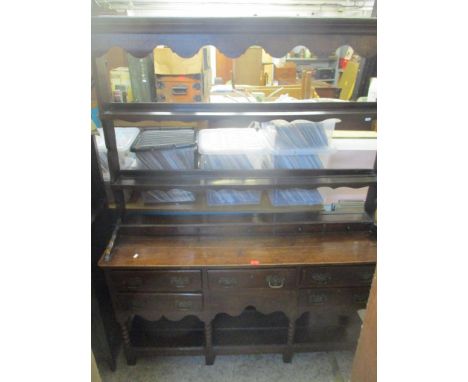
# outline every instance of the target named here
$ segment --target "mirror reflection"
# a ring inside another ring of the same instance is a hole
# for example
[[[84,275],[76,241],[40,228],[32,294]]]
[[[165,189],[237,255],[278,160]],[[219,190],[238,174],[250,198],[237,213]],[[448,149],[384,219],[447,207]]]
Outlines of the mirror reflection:
[[[286,56],[278,58],[273,57],[260,46],[251,46],[238,58],[229,58],[213,46],[206,46],[200,49],[198,53],[188,58],[181,57],[165,46],[157,46],[148,57],[136,58],[119,48],[112,48],[104,57],[108,77],[111,102],[126,103],[156,102],[161,103],[206,103],[307,102],[317,102],[376,101],[376,58],[363,58],[350,46],[342,46],[329,56],[317,56],[305,46],[296,46]]]

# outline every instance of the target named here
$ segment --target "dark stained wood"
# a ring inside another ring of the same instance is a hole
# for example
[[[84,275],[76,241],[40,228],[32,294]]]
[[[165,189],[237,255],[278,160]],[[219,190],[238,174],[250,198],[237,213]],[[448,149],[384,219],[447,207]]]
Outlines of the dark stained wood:
[[[365,265],[363,266],[353,266],[339,267],[329,266],[307,267],[302,269],[300,286],[316,287],[333,286],[331,287],[346,286],[351,286],[370,285],[375,267],[372,265]]]
[[[112,272],[110,278],[115,289],[121,292],[176,292],[191,291],[193,292],[202,290],[201,277],[201,271],[187,270],[181,270],[179,271],[118,271]]]
[[[105,268],[150,268],[171,267],[186,268],[209,267],[241,267],[297,265],[351,264],[376,263],[376,241],[369,237],[368,233],[357,232],[345,234],[341,233],[309,236],[249,237],[236,237],[232,238],[216,237],[183,237],[121,236],[115,245],[112,254],[111,260],[106,262],[102,257],[98,265]],[[138,254],[137,258],[133,257]]]
[[[205,332],[204,330],[205,336],[205,361],[206,365],[212,365],[214,362],[215,356],[213,348],[212,339],[212,326],[211,321],[207,321],[206,323],[205,321]]]
[[[293,354],[293,346],[292,348],[295,330],[295,321],[294,319],[290,319],[288,324],[287,345],[285,350],[283,354],[283,362],[287,363],[291,363]]]
[[[226,313],[232,316],[239,316],[246,307],[250,306],[254,307],[263,314],[268,314],[276,312],[283,312],[288,316],[294,313],[296,305],[296,291],[292,290],[248,290],[236,289],[232,291],[219,291],[211,293],[207,308],[211,317],[220,312]]]
[[[352,288],[346,287],[348,288],[323,288],[305,289],[299,291],[299,306],[303,307],[314,308],[326,306],[330,307],[343,306],[353,306],[356,310],[364,308],[366,304],[369,292],[369,287],[365,288],[365,287]]]
[[[201,211],[201,222],[186,215],[168,218],[159,213],[151,222],[130,222],[123,199],[123,189],[181,188],[204,192],[207,187],[262,189],[288,187],[356,187],[369,186],[372,191],[376,183],[376,170],[330,170],[241,173],[223,172],[215,174],[197,170],[187,173],[120,171],[115,144],[114,121],[198,121],[229,126],[279,118],[289,120],[298,119],[321,120],[334,117],[342,120],[337,129],[372,129],[378,111],[375,103],[202,104],[124,104],[106,103],[105,96],[98,99],[106,137],[112,184],[120,212],[115,241],[99,264],[105,271],[115,313],[121,327],[127,363],[134,364],[138,354],[205,354],[206,364],[213,364],[216,355],[273,352],[282,354],[284,362],[290,362],[295,351],[328,350],[354,347],[356,340],[356,309],[365,303],[368,287],[365,271],[376,263],[376,240],[369,232],[369,219],[373,214],[376,193],[371,192],[366,205],[368,213],[355,214],[347,220],[340,216],[311,212],[316,217],[313,225],[304,211],[279,214],[274,211],[263,215],[253,211],[248,221],[237,220],[235,215],[218,216],[220,221],[212,220],[209,211]],[[113,46],[119,46],[137,57],[146,56],[157,45],[167,45],[184,57],[191,56],[203,45],[213,44],[230,57],[238,55],[251,45],[262,45],[272,56],[281,56],[297,45],[305,45],[320,57],[330,54],[339,46],[349,43],[362,57],[376,54],[376,19],[231,18],[217,19],[182,18],[178,19],[117,17],[95,17],[92,22],[93,56],[97,57]],[[188,316],[195,316],[199,319],[192,332],[193,346],[187,346],[186,338],[172,342],[159,332],[160,343],[154,343],[132,342],[132,324],[140,318],[163,323],[160,327],[174,335]],[[342,232],[325,233],[328,223],[342,225]],[[240,229],[244,229],[258,236],[236,236],[232,228]],[[95,76],[104,77],[103,67],[94,63]],[[106,81],[98,81],[98,90],[106,94]],[[249,318],[253,309],[263,316],[256,321]],[[357,218],[366,232],[353,231]],[[263,229],[268,236],[257,235]]]
[[[298,119],[305,119],[313,121],[322,121],[328,118],[337,118],[342,121],[336,125],[336,130],[358,130],[369,131],[373,129],[372,123],[377,117],[377,104],[373,102],[322,102],[318,103],[171,103],[105,103],[101,105],[101,120],[147,121],[211,121],[219,123],[227,119],[236,121],[237,126],[247,126],[252,121],[267,121],[275,119],[293,120]]]
[[[167,315],[174,312],[183,312],[181,318],[189,312],[193,313],[202,311],[203,307],[202,295],[194,293],[178,293],[180,294],[170,293],[118,293],[116,296],[117,302],[123,311],[132,312],[146,318],[154,320],[154,312],[165,312]],[[156,314],[157,317],[163,314]]]
[[[197,53],[202,46],[213,45],[228,57],[238,57],[248,48],[253,45],[260,45],[273,57],[283,57],[294,47],[304,45],[319,56],[327,56],[334,53],[336,49],[343,45],[351,45],[359,55],[368,56],[376,53],[376,40],[377,23],[375,18],[307,18],[255,17],[233,18],[228,17],[218,18],[174,18],[100,16],[92,18],[92,49],[94,54],[101,55],[114,46],[118,46],[135,56],[142,57],[150,53],[158,45],[167,45],[180,56],[189,57]]]
[[[167,190],[178,188],[190,191],[203,191],[209,189],[218,190],[223,189],[250,190],[254,189],[258,190],[271,189],[303,188],[312,189],[323,187],[337,188],[341,187],[360,188],[375,185],[376,181],[376,174],[326,175],[318,175],[312,172],[308,177],[305,169],[301,175],[296,175],[292,172],[286,176],[277,175],[273,172],[267,175],[251,173],[247,175],[232,177],[227,175],[214,177],[194,173],[194,177],[188,177],[184,178],[182,174],[176,173],[163,177],[119,176],[112,185],[113,190],[131,189],[129,190],[152,190],[156,189]]]
[[[275,268],[273,269],[234,270],[208,270],[208,287],[211,289],[218,289],[222,290],[231,289],[258,288],[281,289],[293,289],[296,285],[296,273],[295,269],[287,269]]]

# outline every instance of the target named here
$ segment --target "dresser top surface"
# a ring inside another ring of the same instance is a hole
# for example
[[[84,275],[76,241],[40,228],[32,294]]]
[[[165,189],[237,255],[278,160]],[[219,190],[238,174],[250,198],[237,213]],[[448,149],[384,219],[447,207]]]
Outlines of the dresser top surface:
[[[187,236],[164,237],[146,236],[118,236],[111,253],[110,261],[105,261],[103,257],[99,260],[99,266],[106,268],[165,268],[169,267],[184,268],[217,267],[238,267],[337,264],[351,264],[372,263],[376,262],[377,250],[377,241],[364,232],[353,233],[332,233],[302,236],[235,237]]]

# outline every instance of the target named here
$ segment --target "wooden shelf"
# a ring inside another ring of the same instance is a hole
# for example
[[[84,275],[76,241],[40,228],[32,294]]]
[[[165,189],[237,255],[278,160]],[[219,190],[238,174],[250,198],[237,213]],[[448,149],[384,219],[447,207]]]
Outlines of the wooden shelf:
[[[358,188],[375,185],[377,181],[377,176],[373,170],[280,170],[220,171],[188,170],[186,171],[120,171],[120,175],[111,186],[117,189],[144,190],[153,190],[157,189],[164,190],[178,188],[190,191],[203,191],[209,189],[234,189],[243,190],[250,189],[263,190],[267,189],[308,188],[330,187],[334,188],[343,187]]]
[[[336,130],[372,130],[372,120],[377,119],[377,107],[375,102],[293,102],[289,103],[191,103],[181,104],[159,103],[103,103],[100,116],[102,120],[145,121],[216,121],[230,119],[235,119],[239,126],[246,125],[252,121],[267,121],[277,119],[291,120],[300,119],[306,119],[314,121],[321,121],[328,118],[337,118],[343,121],[336,126]]]
[[[199,195],[194,203],[144,203],[141,194],[135,191],[126,204],[126,210],[130,212],[139,211],[150,211],[155,214],[174,213],[192,213],[196,214],[213,213],[237,213],[241,214],[246,213],[252,214],[259,213],[279,213],[302,212],[323,211],[323,205],[303,206],[292,206],[276,207],[272,205],[267,195],[262,193],[260,204],[252,205],[215,206],[208,205],[205,195]],[[116,208],[116,204],[112,204],[110,208]]]

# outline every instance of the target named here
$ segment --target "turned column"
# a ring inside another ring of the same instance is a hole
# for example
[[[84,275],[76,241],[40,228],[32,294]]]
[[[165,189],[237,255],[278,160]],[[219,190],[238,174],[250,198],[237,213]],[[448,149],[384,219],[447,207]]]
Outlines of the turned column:
[[[130,321],[120,321],[119,324],[120,324],[123,341],[124,351],[128,366],[129,365],[135,365],[136,363],[136,356],[133,349],[131,345],[130,338],[129,329],[128,329]]]
[[[213,365],[215,357],[214,351],[212,343],[212,322],[210,318],[209,320],[204,322],[205,344],[205,359],[206,365]]]
[[[283,354],[283,362],[287,363],[291,363],[293,354],[293,348],[292,346],[294,337],[295,329],[295,323],[296,321],[294,317],[290,317],[289,319],[287,337],[287,345],[285,350]]]

